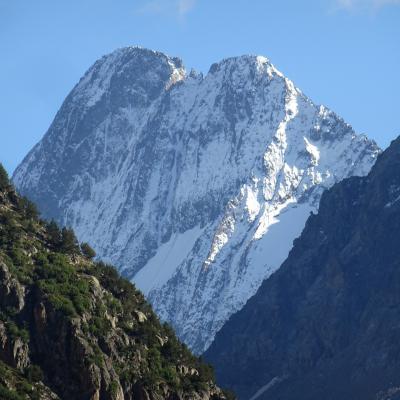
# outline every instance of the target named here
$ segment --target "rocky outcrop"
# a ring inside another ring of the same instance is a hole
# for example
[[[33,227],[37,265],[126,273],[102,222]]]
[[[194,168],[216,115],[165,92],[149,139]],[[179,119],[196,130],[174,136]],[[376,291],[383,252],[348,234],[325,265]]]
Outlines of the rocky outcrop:
[[[213,65],[207,75],[186,72],[180,60],[161,53],[135,47],[119,49],[97,61],[82,78],[68,96],[46,134],[16,170],[13,179],[18,189],[37,203],[44,216],[56,219],[60,224],[73,227],[81,240],[93,242],[98,254],[115,265],[143,291],[160,317],[174,326],[180,338],[199,354],[208,347],[214,336],[231,314],[240,309],[259,287],[281,264],[287,256],[293,241],[301,232],[309,213],[317,210],[322,191],[345,177],[367,174],[379,151],[375,143],[360,135],[331,110],[314,104],[263,56],[243,56],[226,59]]]
[[[10,307],[15,308],[20,312],[24,306],[24,289],[19,283],[16,279],[13,279],[6,264],[0,260],[0,304],[4,307]]]
[[[400,308],[400,137],[382,154],[368,176],[364,178],[351,178],[339,183],[323,194],[318,214],[310,216],[303,232],[279,271],[266,281],[241,311],[234,315],[217,335],[205,358],[215,364],[219,383],[234,388],[241,399],[288,400],[355,400],[399,399],[400,381],[400,326],[399,322]]]
[[[154,400],[222,400],[228,397],[215,385],[211,369],[194,356],[178,340],[170,327],[160,323],[141,293],[136,290],[132,284],[120,277],[113,267],[85,258],[70,231],[68,238],[52,224],[47,224],[35,217],[34,208],[28,201],[18,197],[9,185],[6,189],[0,187],[0,398],[19,399],[135,400],[139,399]]]
[[[4,362],[21,371],[22,371],[30,364],[29,355],[29,349],[27,343],[23,341],[21,337],[10,336],[6,326],[1,320],[0,322],[0,359]]]

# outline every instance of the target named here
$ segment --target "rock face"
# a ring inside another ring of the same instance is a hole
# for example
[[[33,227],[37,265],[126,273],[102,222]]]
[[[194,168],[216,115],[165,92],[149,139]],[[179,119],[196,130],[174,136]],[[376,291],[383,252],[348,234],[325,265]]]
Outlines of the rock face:
[[[399,244],[400,222],[400,137],[379,157],[368,177],[346,179],[323,194],[318,214],[310,216],[303,232],[280,269],[267,280],[241,311],[232,316],[216,337],[215,341],[206,353],[205,358],[215,363],[220,384],[231,385],[242,399],[254,399],[309,400],[400,399],[400,326],[399,322],[400,304],[400,251]]]
[[[73,240],[66,241],[67,234],[51,224],[45,224],[36,217],[32,204],[19,197],[10,186],[2,187],[0,182],[0,399],[67,400],[227,400],[226,396],[214,383],[212,369],[190,353],[186,346],[180,343],[170,327],[160,323],[149,305],[131,283],[119,277],[115,269],[100,262],[94,262],[84,256],[70,232],[68,237]]]
[[[315,105],[305,96],[264,57],[246,56],[227,59],[213,65],[205,77],[194,72],[187,74],[180,60],[153,51],[137,48],[124,48],[100,59],[88,71],[68,96],[42,141],[36,145],[17,169],[13,179],[18,189],[37,203],[44,216],[74,228],[80,239],[94,243],[98,254],[116,265],[143,290],[161,318],[172,323],[180,337],[198,353],[208,347],[214,336],[231,314],[240,309],[256,291],[264,279],[277,269],[287,256],[293,241],[301,232],[309,213],[317,209],[321,193],[336,182],[351,175],[365,175],[375,161],[378,149],[374,143],[356,134],[349,125],[325,107]]]

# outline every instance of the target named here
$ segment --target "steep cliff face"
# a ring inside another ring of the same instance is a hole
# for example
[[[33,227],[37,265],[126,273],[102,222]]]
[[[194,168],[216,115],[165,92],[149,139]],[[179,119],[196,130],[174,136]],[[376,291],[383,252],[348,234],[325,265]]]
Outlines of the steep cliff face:
[[[179,336],[197,352],[202,352],[211,342],[215,333],[232,313],[240,309],[268,276],[280,266],[292,246],[292,241],[299,235],[310,212],[316,210],[322,192],[339,180],[352,175],[366,175],[379,152],[374,143],[355,133],[349,125],[325,107],[315,105],[305,96],[264,57],[245,56],[228,59],[213,65],[205,77],[194,72],[187,74],[180,60],[137,47],[118,50],[95,63],[68,96],[43,140],[32,150],[15,172],[14,181],[19,190],[35,201],[46,217],[54,217],[62,224],[74,227],[80,239],[95,243],[98,254],[116,265],[143,290],[160,316],[173,324]]]
[[[19,197],[9,185],[2,186],[0,178],[0,398],[10,400],[34,399],[47,400],[56,399],[107,400],[222,400],[228,397],[214,384],[212,369],[191,354],[187,347],[179,342],[170,327],[160,323],[141,293],[137,291],[131,283],[119,277],[118,273],[111,267],[99,262],[95,263],[82,254],[91,254],[87,247],[82,245],[83,253],[70,230],[59,231],[54,224],[46,224],[37,219],[35,209],[31,203]]]
[[[280,269],[264,283],[243,309],[232,317],[217,335],[215,341],[206,354],[206,359],[215,363],[220,384],[231,384],[242,399],[318,400],[400,399],[400,324],[400,251],[399,244],[400,222],[400,137],[379,157],[370,174],[363,178],[351,178],[339,183],[323,194],[318,214],[310,217],[303,232]]]

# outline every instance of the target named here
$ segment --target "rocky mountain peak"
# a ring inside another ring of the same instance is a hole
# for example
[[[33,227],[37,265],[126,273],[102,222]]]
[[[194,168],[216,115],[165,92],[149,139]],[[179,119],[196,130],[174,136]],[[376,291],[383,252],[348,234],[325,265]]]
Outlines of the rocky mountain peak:
[[[97,253],[115,264],[144,291],[161,317],[173,324],[181,338],[198,352],[203,351],[231,314],[241,308],[266,278],[277,269],[287,256],[293,241],[301,232],[309,213],[317,210],[322,192],[344,177],[367,174],[379,151],[375,143],[360,135],[332,111],[316,105],[304,95],[263,56],[245,56],[230,58],[213,65],[207,75],[186,74],[180,61],[150,50],[128,48],[119,50],[95,63],[68,96],[44,138],[28,155],[16,171],[13,179],[20,191],[36,201],[45,216],[57,219],[61,224],[73,226],[81,239],[95,242]]]
[[[185,77],[186,73],[181,60],[177,58],[172,58],[162,53],[138,47],[126,47],[117,50],[103,57],[94,64],[83,77],[73,91],[71,95],[86,103],[87,107],[93,106],[106,94],[106,101],[111,105],[120,107],[127,106],[137,107],[146,106],[160,95],[163,90]]]

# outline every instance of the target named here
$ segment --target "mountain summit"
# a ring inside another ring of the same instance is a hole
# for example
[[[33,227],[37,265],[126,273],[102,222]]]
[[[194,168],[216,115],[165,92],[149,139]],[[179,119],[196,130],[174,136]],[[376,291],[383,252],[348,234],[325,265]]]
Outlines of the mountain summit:
[[[207,75],[186,72],[181,60],[135,46],[118,50],[102,58],[93,65],[67,97],[45,136],[32,150],[17,169],[13,179],[18,189],[37,203],[44,215],[75,229],[80,239],[95,243],[97,253],[117,266],[143,290],[161,318],[172,323],[180,337],[198,353],[206,349],[230,315],[239,310],[286,258],[294,240],[300,234],[311,211],[316,211],[322,192],[344,177],[368,174],[379,151],[375,143],[355,133],[351,127],[326,107],[315,105],[263,56],[245,56],[230,58],[212,65]]]

